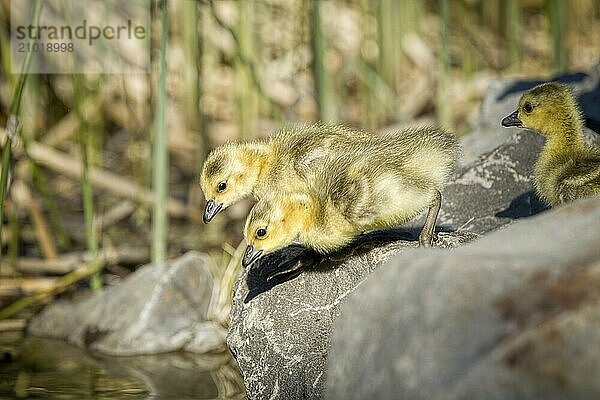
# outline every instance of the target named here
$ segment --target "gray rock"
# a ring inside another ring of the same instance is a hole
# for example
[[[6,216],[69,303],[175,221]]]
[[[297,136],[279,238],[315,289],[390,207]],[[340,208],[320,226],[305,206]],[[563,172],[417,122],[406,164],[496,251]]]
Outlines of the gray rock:
[[[506,139],[504,143],[494,150],[482,156],[475,162],[462,168],[444,190],[443,201],[438,224],[449,229],[463,229],[482,234],[498,228],[520,218],[533,215],[545,209],[546,205],[541,202],[534,193],[532,182],[532,174],[535,162],[544,140],[541,136],[529,131],[521,130],[512,133],[505,128]]]
[[[151,354],[181,350],[200,353],[224,348],[224,328],[206,319],[212,293],[212,279],[207,255],[191,252],[176,260],[159,265],[146,265],[127,277],[120,285],[107,288],[100,293],[82,301],[73,302],[63,301],[51,304],[30,322],[27,333],[36,336],[56,338],[106,354],[117,355]]]
[[[502,118],[514,111],[523,92],[545,81],[539,80],[527,80],[519,81],[498,80],[492,82],[487,89],[482,104],[478,120],[474,128],[473,132],[463,137],[462,142],[464,150],[463,164],[468,164],[476,160],[478,156],[495,148],[503,143],[507,137],[506,129],[501,126],[500,122]],[[589,119],[589,127],[600,132],[600,63],[588,73],[578,73],[559,76],[551,80],[569,84],[577,93],[579,102],[583,112]]]
[[[228,344],[241,369],[249,398],[260,399],[316,399],[322,395],[328,347],[333,322],[341,305],[349,294],[383,261],[409,248],[416,247],[416,240],[405,240],[411,235],[401,231],[389,230],[363,236],[354,245],[339,253],[325,258],[312,258],[313,266],[304,269],[300,275],[295,272],[288,276],[278,276],[267,282],[265,273],[270,273],[284,260],[307,253],[300,247],[290,247],[263,260],[244,273],[235,285],[228,340]],[[466,232],[440,233],[435,245],[441,247],[454,247],[476,236]]]
[[[544,137],[531,131],[501,128],[505,136],[503,143],[495,149],[481,156],[474,162],[461,168],[444,190],[444,197],[438,223],[447,230],[462,229],[480,234],[494,230],[521,218],[531,216],[547,209],[547,205],[541,202],[536,195],[532,184],[534,165],[544,144]],[[588,130],[585,134],[586,142],[600,145],[600,136]]]
[[[583,200],[517,223],[452,251],[404,251],[374,272],[345,302],[335,326],[329,358],[326,399],[579,399],[600,398],[600,245],[600,197]]]

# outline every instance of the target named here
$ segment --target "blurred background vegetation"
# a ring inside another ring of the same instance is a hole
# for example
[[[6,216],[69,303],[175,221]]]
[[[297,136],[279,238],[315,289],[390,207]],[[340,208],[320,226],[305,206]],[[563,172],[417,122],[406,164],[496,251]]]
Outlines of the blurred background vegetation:
[[[600,60],[600,2],[595,0],[437,0],[265,0],[215,1],[169,0],[166,14],[163,1],[153,2],[152,69],[149,75],[29,75],[20,108],[21,130],[10,157],[10,176],[2,223],[0,302],[3,307],[26,295],[30,301],[24,305],[44,303],[60,292],[72,293],[78,281],[103,268],[94,286],[115,284],[142,263],[176,257],[191,249],[209,252],[214,261],[213,272],[226,293],[230,290],[239,252],[243,222],[252,203],[244,202],[231,207],[207,226],[200,223],[204,200],[197,181],[204,159],[211,148],[226,142],[264,137],[286,122],[337,121],[370,130],[409,124],[440,122],[460,135],[467,133],[476,118],[485,89],[492,79],[521,76],[548,76],[567,71],[588,70]],[[0,0],[0,143],[5,146],[7,124],[19,75],[10,72],[10,1]],[[219,294],[218,303],[226,316],[227,295]],[[162,80],[161,65],[167,68]]]

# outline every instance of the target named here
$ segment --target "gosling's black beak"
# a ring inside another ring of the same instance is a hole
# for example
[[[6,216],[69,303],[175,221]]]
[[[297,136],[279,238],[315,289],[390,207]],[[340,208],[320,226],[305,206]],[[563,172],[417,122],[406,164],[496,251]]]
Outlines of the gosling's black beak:
[[[242,259],[242,265],[243,267],[247,267],[249,266],[257,260],[261,256],[263,251],[261,250],[256,251],[252,245],[248,245],[245,251],[244,255]]]
[[[502,126],[507,127],[523,127],[523,123],[522,122],[518,117],[518,110],[512,113],[504,118],[503,118],[501,122]]]
[[[203,216],[203,222],[206,224],[210,222],[219,211],[221,211],[223,204],[216,204],[216,202],[212,199],[211,199],[206,202],[204,213]]]

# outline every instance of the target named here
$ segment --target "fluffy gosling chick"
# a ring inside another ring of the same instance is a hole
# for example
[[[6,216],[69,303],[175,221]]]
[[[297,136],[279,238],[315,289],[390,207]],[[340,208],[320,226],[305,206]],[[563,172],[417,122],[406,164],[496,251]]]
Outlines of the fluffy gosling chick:
[[[538,196],[553,207],[579,198],[600,194],[600,148],[589,146],[584,142],[583,131],[583,119],[573,92],[568,86],[557,83],[543,83],[522,94],[517,110],[502,120],[502,125],[506,127],[516,126],[531,129],[546,137],[546,142],[536,162],[534,172],[534,183]]]
[[[296,240],[322,254],[329,253],[343,247],[359,234],[383,228],[399,226],[415,218],[429,207],[427,220],[419,238],[421,245],[430,245],[441,200],[440,192],[455,164],[459,153],[459,145],[454,135],[435,128],[420,128],[380,137],[373,137],[362,143],[362,147],[347,151],[333,158],[327,158],[309,180],[309,191],[293,194],[278,191],[262,198],[252,209],[247,219],[244,234],[248,245],[242,261],[244,266],[250,265],[264,254],[283,248]]]
[[[350,129],[341,125],[325,124],[317,124],[310,126],[301,126],[284,129],[268,140],[239,143],[229,143],[214,149],[209,155],[203,166],[200,182],[201,187],[206,199],[206,203],[203,219],[206,224],[222,210],[245,197],[252,194],[257,200],[274,189],[294,193],[303,193],[306,189],[305,177],[326,157],[345,150],[346,146],[356,144],[373,136],[372,134]]]

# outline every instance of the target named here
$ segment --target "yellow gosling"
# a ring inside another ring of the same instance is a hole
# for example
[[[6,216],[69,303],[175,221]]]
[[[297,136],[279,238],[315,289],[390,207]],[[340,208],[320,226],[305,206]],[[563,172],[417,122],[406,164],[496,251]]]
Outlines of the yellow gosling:
[[[419,216],[425,209],[429,208],[427,220],[419,238],[420,244],[424,246],[431,245],[435,223],[441,200],[441,192],[456,162],[459,152],[459,145],[454,135],[435,128],[421,128],[369,139],[362,143],[362,147],[325,160],[320,167],[311,174],[307,191],[303,193],[288,193],[284,191],[273,191],[258,202],[251,211],[246,222],[244,233],[248,246],[242,262],[247,267],[262,255],[282,248],[297,240],[306,246],[324,254],[340,249],[361,233],[401,225]]]
[[[544,83],[529,90],[522,95],[517,110],[502,120],[502,125],[506,127],[516,126],[533,130],[545,137],[547,141],[536,162],[534,172],[534,184],[539,197],[553,207],[584,197],[600,194],[600,148],[587,145],[584,141],[583,132],[583,119],[573,92],[568,86],[557,83]]]
[[[305,176],[320,165],[323,159],[344,151],[349,147],[354,149],[360,147],[360,142],[375,135],[338,125],[328,124],[316,124],[309,126],[301,126],[284,129],[268,140],[239,143],[229,143],[214,149],[209,155],[203,166],[200,182],[201,187],[206,199],[206,204],[203,219],[206,224],[222,210],[245,197],[251,195],[258,199],[275,189],[292,193],[304,193],[307,187]]]

